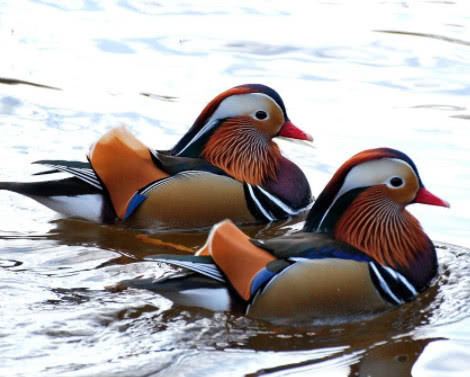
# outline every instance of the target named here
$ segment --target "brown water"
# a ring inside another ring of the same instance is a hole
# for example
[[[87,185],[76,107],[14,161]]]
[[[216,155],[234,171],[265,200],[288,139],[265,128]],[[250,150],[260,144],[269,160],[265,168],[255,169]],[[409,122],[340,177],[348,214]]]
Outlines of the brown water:
[[[271,85],[282,94],[292,121],[315,137],[315,148],[280,141],[281,150],[305,170],[316,195],[336,169],[347,157],[367,147],[388,146],[403,150],[415,160],[427,188],[452,203],[451,210],[422,206],[410,208],[439,247],[440,274],[430,289],[416,301],[373,318],[361,318],[345,323],[313,323],[306,326],[281,327],[235,315],[173,306],[171,302],[147,291],[108,292],[103,287],[133,277],[163,276],[172,272],[171,267],[142,261],[145,256],[176,251],[150,242],[157,239],[196,249],[205,241],[206,231],[179,232],[168,230],[142,232],[64,219],[30,200],[8,192],[0,192],[0,376],[375,376],[467,376],[470,369],[470,207],[469,109],[470,81],[470,4],[465,1],[371,1],[360,2],[202,1],[169,2],[76,0],[68,2],[33,0],[0,3],[0,180],[26,180],[38,169],[29,162],[40,159],[84,159],[88,146],[110,128],[124,122],[145,143],[161,149],[174,145],[208,100],[226,88],[251,81]],[[282,223],[267,227],[245,227],[250,236],[262,238],[300,229],[301,223]]]

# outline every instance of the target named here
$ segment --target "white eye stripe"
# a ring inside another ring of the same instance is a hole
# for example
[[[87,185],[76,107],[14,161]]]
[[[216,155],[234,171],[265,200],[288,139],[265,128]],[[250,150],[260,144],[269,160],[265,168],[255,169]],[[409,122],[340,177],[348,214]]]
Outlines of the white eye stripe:
[[[381,159],[368,161],[356,166],[348,173],[344,182],[337,196],[339,196],[348,191],[355,188],[370,186],[389,183],[391,179],[396,177],[401,179],[404,182],[403,176],[410,171],[418,179],[412,167],[406,162],[402,160],[393,158],[385,158]]]
[[[223,119],[235,116],[246,115],[254,116],[257,111],[264,111],[269,115],[270,106],[274,104],[279,110],[283,114],[282,110],[276,102],[268,95],[261,93],[247,93],[249,94],[232,95],[223,100],[208,121],[209,122],[216,119]]]
[[[269,119],[270,104],[274,104],[279,110],[283,114],[282,110],[278,104],[268,95],[261,93],[249,93],[245,94],[232,95],[221,101],[221,102],[210,118],[206,122],[204,126],[199,130],[177,155],[181,155],[184,151],[212,129],[218,124],[218,120],[243,115],[249,115],[258,120],[254,115],[257,111],[265,111],[269,116],[265,119]]]
[[[322,223],[327,216],[330,210],[339,198],[344,194],[356,188],[385,184],[387,185],[391,178],[398,177],[402,177],[407,172],[411,171],[414,177],[418,180],[413,168],[406,162],[400,159],[394,158],[384,158],[380,159],[367,161],[352,168],[347,175],[340,189],[331,204],[325,212],[317,228],[320,229]],[[395,189],[398,187],[388,186]]]

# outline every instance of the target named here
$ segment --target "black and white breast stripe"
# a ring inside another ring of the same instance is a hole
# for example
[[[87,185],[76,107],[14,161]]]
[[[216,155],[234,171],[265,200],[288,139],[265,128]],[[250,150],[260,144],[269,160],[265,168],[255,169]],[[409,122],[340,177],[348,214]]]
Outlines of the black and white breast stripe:
[[[98,178],[92,168],[83,168],[66,166],[46,163],[41,164],[48,166],[57,170],[63,172],[70,174],[91,185],[101,190],[104,190]]]
[[[286,219],[309,209],[311,205],[298,209],[293,208],[284,202],[278,197],[270,193],[258,185],[252,185],[244,183],[245,195],[249,209],[253,214],[256,217],[264,220],[271,221]]]
[[[372,261],[369,264],[369,271],[374,284],[382,296],[389,302],[396,305],[399,305],[412,300],[418,295],[418,291],[408,279],[400,273],[389,267],[384,266],[376,262]]]

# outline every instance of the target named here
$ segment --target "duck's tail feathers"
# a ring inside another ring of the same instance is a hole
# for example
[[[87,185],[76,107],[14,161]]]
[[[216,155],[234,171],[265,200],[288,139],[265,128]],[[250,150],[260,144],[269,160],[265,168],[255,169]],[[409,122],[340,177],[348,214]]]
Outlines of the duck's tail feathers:
[[[103,194],[103,191],[75,177],[72,177],[60,180],[36,182],[0,182],[0,190],[8,190],[28,197],[40,203],[53,210],[69,217],[79,218],[95,222],[113,222],[115,218],[115,214],[111,207],[110,203]]]
[[[75,161],[59,160],[40,160],[32,163],[34,164],[38,164],[47,166],[53,169],[44,171],[33,174],[36,175],[43,175],[57,173],[67,173],[100,190],[104,190],[100,180],[97,176],[90,163],[88,162]]]
[[[171,264],[175,266],[182,267],[194,272],[196,272],[211,279],[218,281],[222,283],[228,283],[224,276],[221,270],[215,264],[210,256],[166,255],[157,255],[155,256],[151,256],[146,258],[146,260],[154,262],[161,262]]]
[[[64,196],[71,196],[103,193],[100,189],[90,185],[79,179],[73,177],[60,180],[33,182],[0,182],[0,190],[7,190],[31,197],[41,197]]]
[[[163,280],[147,279],[136,279],[124,281],[118,284],[118,290],[129,288],[150,290],[172,301],[177,305],[199,307],[211,310],[244,312],[246,305],[233,290],[223,283],[208,277],[197,274],[190,273],[182,276],[168,278]]]
[[[11,189],[11,188],[14,183],[15,182],[0,182],[0,190],[4,190],[13,191],[15,191]]]

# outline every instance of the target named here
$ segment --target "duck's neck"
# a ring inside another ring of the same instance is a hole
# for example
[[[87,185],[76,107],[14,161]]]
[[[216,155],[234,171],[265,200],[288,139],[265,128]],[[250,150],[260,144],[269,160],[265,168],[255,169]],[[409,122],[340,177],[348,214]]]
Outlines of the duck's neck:
[[[429,253],[432,258],[434,255],[434,247],[416,218],[411,215],[403,206],[390,199],[385,193],[383,187],[373,187],[360,192],[337,220],[333,229],[334,237],[338,240],[349,244],[369,255],[381,264],[394,268],[409,269],[416,262]]]
[[[202,151],[201,156],[212,164],[218,167],[236,179],[240,181],[255,185],[261,185],[269,179],[275,179],[280,165],[281,154],[278,146],[270,139],[262,134],[252,126],[249,121],[241,118],[234,120],[228,120],[224,122],[222,126],[215,131],[206,144]]]

